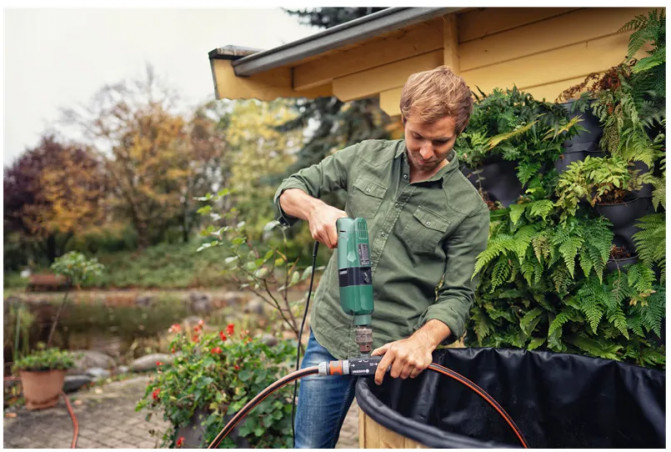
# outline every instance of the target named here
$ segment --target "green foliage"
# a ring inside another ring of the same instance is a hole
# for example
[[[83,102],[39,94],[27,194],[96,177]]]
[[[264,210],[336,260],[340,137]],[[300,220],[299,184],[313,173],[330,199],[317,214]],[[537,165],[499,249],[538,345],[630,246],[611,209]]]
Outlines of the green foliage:
[[[84,283],[90,282],[103,274],[104,266],[98,262],[96,258],[87,259],[81,252],[71,251],[56,259],[51,266],[51,270],[55,273],[65,276],[73,286],[79,287]]]
[[[468,127],[459,137],[455,146],[461,158],[469,168],[476,169],[493,156],[499,156],[505,160],[517,162],[517,176],[521,183],[533,192],[541,186],[547,193],[552,185],[556,174],[553,164],[562,152],[562,145],[564,141],[578,133],[581,128],[577,125],[579,118],[569,119],[566,110],[559,105],[535,100],[530,94],[522,92],[515,87],[504,91],[497,89],[487,96],[480,91],[480,95],[475,95],[477,100]]]
[[[282,322],[298,336],[299,332],[299,322],[304,306],[305,298],[295,301],[289,300],[288,289],[308,279],[314,270],[311,266],[300,268],[298,258],[291,259],[287,251],[288,242],[285,230],[274,220],[267,223],[260,238],[254,237],[247,228],[245,221],[239,221],[239,212],[235,207],[221,214],[213,213],[210,204],[201,207],[201,214],[210,216],[214,220],[228,225],[218,227],[212,224],[202,231],[201,235],[211,239],[201,245],[198,251],[219,247],[224,250],[223,265],[226,279],[241,288],[252,292],[275,310]],[[229,195],[229,190],[225,189],[214,195],[209,195],[199,200],[208,202],[215,202]],[[279,242],[276,237],[275,230],[280,230],[282,236]],[[325,267],[316,267],[317,272]]]
[[[649,173],[643,176],[639,176],[638,171],[629,169],[626,161],[618,156],[592,158],[588,156],[583,160],[572,162],[560,176],[558,181],[557,190],[559,197],[556,204],[563,209],[563,217],[575,215],[579,200],[586,200],[593,206],[598,203],[617,203],[625,201],[626,196],[631,196],[631,191],[640,189],[643,182],[650,182],[651,178]]]
[[[661,283],[665,283],[665,276],[666,262],[665,255],[666,251],[665,242],[665,220],[664,213],[655,213],[643,217],[638,220],[637,225],[639,229],[633,236],[636,246],[639,259],[646,265],[651,268],[656,265],[659,265],[661,274]]]
[[[271,347],[244,332],[236,335],[232,323],[225,330],[218,333],[203,333],[204,325],[196,326],[193,335],[187,335],[178,324],[170,329],[177,333],[170,345],[175,357],[171,365],[161,365],[147,388],[141,401],[137,404],[136,411],[143,409],[159,412],[171,424],[163,436],[163,446],[174,447],[178,440],[177,430],[190,422],[198,410],[208,413],[202,424],[205,430],[202,447],[208,445],[225,425],[224,416],[232,416],[254,397],[269,385],[291,371],[296,352],[294,341],[280,340],[277,345]],[[291,388],[287,386],[273,393],[251,412],[238,427],[239,435],[248,440],[252,448],[291,448]],[[237,447],[229,437],[222,442],[221,447],[230,448]]]
[[[40,344],[39,350],[16,361],[13,366],[13,372],[26,371],[66,370],[75,366],[72,354],[67,351],[60,350],[56,348],[43,348],[44,344]]]

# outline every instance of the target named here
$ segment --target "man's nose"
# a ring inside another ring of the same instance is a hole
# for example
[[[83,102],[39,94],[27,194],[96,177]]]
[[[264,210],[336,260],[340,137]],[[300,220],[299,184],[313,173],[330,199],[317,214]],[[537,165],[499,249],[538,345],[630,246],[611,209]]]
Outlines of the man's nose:
[[[433,152],[431,145],[430,144],[423,144],[420,149],[420,154],[422,158],[426,160],[430,158],[432,156]]]

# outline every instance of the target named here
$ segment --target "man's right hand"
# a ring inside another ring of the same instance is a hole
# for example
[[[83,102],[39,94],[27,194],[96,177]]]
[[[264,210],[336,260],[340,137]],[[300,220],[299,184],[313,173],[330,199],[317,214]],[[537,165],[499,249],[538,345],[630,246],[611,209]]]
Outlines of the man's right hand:
[[[338,238],[338,233],[336,225],[337,219],[347,217],[346,212],[326,204],[320,201],[322,205],[315,205],[315,207],[308,216],[309,228],[313,239],[327,246],[328,248],[333,249],[337,246]]]
[[[288,215],[308,221],[310,231],[312,238],[332,249],[337,246],[338,237],[336,223],[338,218],[348,217],[346,212],[328,205],[322,201],[307,194],[299,189],[286,189],[279,198],[280,205],[283,211]]]

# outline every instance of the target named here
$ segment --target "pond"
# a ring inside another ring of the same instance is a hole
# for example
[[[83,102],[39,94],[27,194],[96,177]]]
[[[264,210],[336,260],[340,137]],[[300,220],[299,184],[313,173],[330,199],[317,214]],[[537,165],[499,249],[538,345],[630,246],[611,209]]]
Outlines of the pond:
[[[213,328],[224,327],[227,322],[241,323],[246,328],[261,326],[268,323],[264,318],[262,309],[243,317],[249,296],[243,293],[226,291],[201,292],[197,291],[164,291],[148,292],[126,291],[98,291],[94,292],[79,292],[69,297],[62,310],[52,345],[71,350],[89,349],[106,353],[120,363],[127,363],[140,356],[150,353],[167,351],[166,333],[171,324],[185,322],[194,323],[201,319]],[[4,332],[5,374],[9,370],[14,353],[24,354],[35,347],[39,341],[46,343],[53,320],[63,298],[64,293],[32,293],[7,296],[4,301]]]

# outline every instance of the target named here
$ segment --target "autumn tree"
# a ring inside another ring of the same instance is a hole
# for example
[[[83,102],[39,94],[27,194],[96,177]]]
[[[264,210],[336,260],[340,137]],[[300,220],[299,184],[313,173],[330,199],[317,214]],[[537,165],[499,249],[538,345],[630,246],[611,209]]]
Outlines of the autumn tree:
[[[104,218],[105,178],[101,162],[91,150],[83,146],[60,143],[53,135],[45,135],[36,147],[28,150],[12,165],[5,169],[3,185],[4,191],[4,218],[5,234],[19,234],[23,244],[34,243],[50,262],[62,253],[68,240],[76,233],[92,225],[99,224]]]
[[[155,75],[152,68],[148,65],[145,78],[106,86],[97,92],[88,107],[65,110],[66,121],[80,126],[105,159],[105,168],[113,182],[111,188],[115,196],[115,212],[131,221],[138,234],[138,246],[145,247],[163,240],[170,229],[179,228],[184,240],[188,240],[189,234],[195,225],[195,207],[192,201],[194,196],[206,194],[216,180],[224,145],[217,135],[218,119],[207,116],[208,107],[203,107],[189,120],[176,110],[176,96]]]

